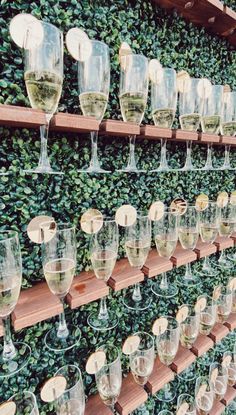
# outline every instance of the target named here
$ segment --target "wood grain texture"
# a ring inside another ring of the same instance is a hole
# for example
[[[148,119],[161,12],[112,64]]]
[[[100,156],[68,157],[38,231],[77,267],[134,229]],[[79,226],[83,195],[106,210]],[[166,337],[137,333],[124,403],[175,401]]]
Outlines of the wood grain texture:
[[[197,141],[198,139],[198,134],[197,132],[187,131],[179,129],[177,130],[173,130],[173,140],[188,141]]]
[[[84,415],[112,415],[112,411],[106,406],[103,403],[99,395],[100,394],[97,394],[90,397],[89,398],[87,402],[85,407],[85,411]]]
[[[171,367],[172,370],[178,374],[180,373],[193,363],[196,359],[196,356],[189,350],[185,348],[181,345],[179,345],[178,351],[173,362],[170,367]]]
[[[158,356],[155,360],[154,367],[153,371],[148,380],[145,386],[145,387],[149,393],[153,395],[158,391],[163,388],[165,384],[170,382],[174,380],[175,376],[174,372],[167,366],[160,362],[160,360]]]
[[[100,126],[100,132],[101,134],[110,135],[117,135],[121,137],[123,136],[127,137],[129,135],[139,135],[140,131],[140,129],[139,125],[130,122],[126,122],[115,120],[103,120]]]
[[[139,385],[135,382],[131,373],[129,373],[127,377],[123,378],[120,396],[119,396],[116,404],[115,407],[118,413],[122,415],[127,415],[129,414],[137,408],[148,399],[148,395],[146,391]]]
[[[202,143],[220,143],[220,136],[215,134],[203,133],[199,133],[199,141]]]
[[[175,251],[170,259],[176,267],[183,266],[181,265],[185,265],[188,263],[196,260],[197,258],[197,254],[193,251],[189,250],[185,250],[181,247],[180,243],[178,243]]]
[[[202,356],[205,353],[213,347],[214,347],[214,343],[212,339],[207,336],[200,334],[199,334],[196,340],[191,349],[192,353],[193,353],[198,357]]]
[[[80,133],[94,131],[98,131],[99,129],[99,122],[93,117],[87,117],[79,115],[66,113],[57,113],[52,119],[50,125],[50,129],[53,130],[58,131],[75,132]]]
[[[219,415],[223,414],[225,409],[225,405],[219,401],[215,401],[213,406],[210,412],[209,411],[209,415]]]
[[[224,397],[221,401],[224,405],[228,406],[230,402],[236,398],[236,389],[234,387],[228,386],[227,389],[226,393]]]
[[[231,331],[235,329],[236,329],[236,313],[231,313],[227,320],[224,324],[227,328]]]
[[[66,300],[72,309],[76,308],[83,305],[99,299],[109,294],[109,289],[105,282],[97,279],[93,272],[82,272],[74,278],[72,285],[69,292],[66,297]]]
[[[209,337],[215,342],[213,343],[217,343],[223,339],[229,333],[229,329],[225,326],[220,323],[216,323],[211,332],[209,335]]]
[[[236,145],[236,137],[222,136],[220,141],[222,144],[231,145]]]
[[[218,251],[229,248],[234,246],[234,240],[232,238],[222,237],[218,236],[215,241],[214,243],[216,246]]]
[[[141,137],[150,139],[154,140],[167,139],[171,139],[173,135],[173,131],[172,129],[164,128],[160,128],[153,125],[145,125],[140,127],[140,135]]]
[[[13,326],[15,330],[19,330],[23,328],[28,327],[52,317],[57,315],[62,311],[62,307],[61,303],[57,297],[51,293],[48,287],[46,282],[41,282],[26,290],[21,291],[19,299],[15,309],[12,314],[12,318]]]
[[[0,125],[11,127],[34,128],[39,128],[39,126],[45,124],[46,118],[45,120],[45,115],[42,111],[38,110],[34,110],[30,108],[16,106],[10,105],[0,105]]]
[[[206,256],[208,256],[216,252],[217,250],[217,249],[216,245],[212,244],[205,243],[203,242],[199,239],[199,240],[194,251],[197,255],[197,259],[200,259]]]
[[[129,262],[125,257],[117,262],[113,271],[112,275],[108,281],[109,286],[115,291],[118,291],[122,289],[126,288],[144,280],[144,275],[142,271],[130,266]]]
[[[173,267],[173,263],[169,259],[165,258],[159,256],[156,249],[152,249],[150,252],[146,262],[142,269],[143,273],[148,277],[151,278],[164,272],[170,271]]]

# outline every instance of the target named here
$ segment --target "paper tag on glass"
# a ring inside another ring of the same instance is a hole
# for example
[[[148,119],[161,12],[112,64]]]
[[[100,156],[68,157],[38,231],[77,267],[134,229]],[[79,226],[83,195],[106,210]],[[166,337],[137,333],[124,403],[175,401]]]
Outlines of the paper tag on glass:
[[[189,406],[187,402],[185,402],[181,404],[176,413],[176,415],[186,415],[187,412],[189,408]]]
[[[43,402],[48,402],[46,403],[52,402],[60,397],[64,392],[66,390],[67,382],[64,376],[60,375],[56,375],[46,381],[41,389],[40,396]]]
[[[163,202],[159,201],[158,201],[156,202],[155,202],[150,206],[148,215],[149,219],[153,221],[157,221],[161,219],[163,217],[165,209],[165,206]]]
[[[236,277],[235,277],[231,279],[228,284],[229,289],[232,291],[236,290]]]
[[[7,402],[6,402],[0,405],[0,415],[15,415],[16,411],[16,406],[15,402],[11,401]]]
[[[235,206],[236,204],[236,191],[232,191],[234,192],[231,192],[230,197],[230,204]]]
[[[82,62],[88,60],[92,53],[92,44],[88,36],[82,29],[76,28],[72,28],[67,32],[66,37],[66,45],[69,52],[74,59]]]
[[[226,355],[223,357],[222,364],[223,367],[228,367],[230,364],[232,360],[232,356],[229,354],[227,355]]]
[[[222,208],[226,206],[227,206],[229,199],[228,193],[224,191],[218,194],[217,200],[216,202],[218,207]]]
[[[122,69],[125,70],[127,69],[127,59],[124,57],[131,55],[132,55],[132,50],[128,43],[123,41],[119,49],[119,62]]]
[[[188,316],[189,312],[188,306],[184,305],[180,307],[176,315],[176,320],[180,323],[184,322]]]
[[[35,17],[33,15],[24,13],[20,13],[11,20],[9,29],[12,40],[21,48],[31,49],[39,46],[43,40],[44,34],[43,26],[39,20]],[[27,42],[25,41],[27,37]]]
[[[190,91],[191,87],[191,79],[189,74],[184,70],[182,70],[177,73],[177,90],[181,93],[186,93]]]
[[[99,350],[90,355],[90,356],[87,361],[86,366],[86,372],[89,374],[95,374],[104,366],[106,359],[106,355],[104,351],[100,350]]]
[[[170,209],[173,214],[177,216],[182,215],[186,212],[187,208],[187,201],[182,198],[176,198],[171,202]]]
[[[157,319],[156,319],[154,323],[153,324],[152,329],[152,333],[156,336],[163,334],[167,329],[168,327],[168,321],[165,317],[161,317]]]
[[[137,350],[138,350],[139,345],[141,340],[139,336],[137,335],[131,335],[133,336],[129,336],[125,341],[123,345],[122,350],[125,355],[129,355],[133,353]]]
[[[30,240],[35,243],[39,244],[49,242],[55,235],[57,227],[57,226],[55,221],[53,217],[41,215],[36,217],[31,220],[27,227],[27,234]]]
[[[207,303],[207,299],[203,296],[198,298],[196,303],[195,306],[195,311],[198,312],[198,313],[203,311],[206,307]]]
[[[123,205],[117,209],[115,216],[115,220],[117,224],[124,227],[133,225],[135,223],[137,216],[137,212],[135,208],[133,206],[129,205]]]
[[[197,211],[203,211],[207,208],[209,204],[209,200],[208,196],[204,194],[199,194],[201,195],[197,196],[196,200],[195,207]]]
[[[199,389],[197,393],[197,399],[201,399],[205,394],[207,390],[207,384],[202,384],[199,388]]]
[[[88,234],[94,234],[98,232],[102,227],[103,223],[103,216],[101,212],[99,210],[95,209],[88,209],[81,217],[80,224],[83,231]]]
[[[218,376],[218,368],[214,368],[211,373],[210,378],[210,379],[214,384]]]
[[[221,294],[221,286],[216,286],[214,289],[213,294],[213,298],[214,300],[218,300]]]

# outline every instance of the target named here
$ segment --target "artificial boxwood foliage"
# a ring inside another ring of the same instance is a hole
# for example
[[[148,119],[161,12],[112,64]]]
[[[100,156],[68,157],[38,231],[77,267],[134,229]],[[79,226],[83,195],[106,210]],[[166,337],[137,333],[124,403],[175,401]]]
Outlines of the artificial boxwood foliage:
[[[89,269],[89,238],[80,231],[79,222],[82,213],[91,206],[99,209],[105,214],[113,214],[122,203],[130,203],[140,210],[147,210],[154,200],[160,199],[169,204],[174,197],[181,196],[193,203],[199,193],[204,192],[213,200],[221,190],[231,191],[235,189],[235,171],[147,173],[148,169],[158,165],[160,146],[158,142],[138,141],[137,146],[138,162],[147,172],[140,175],[128,175],[114,172],[128,161],[128,142],[122,138],[99,138],[99,153],[104,167],[112,169],[110,174],[90,176],[76,171],[90,160],[89,135],[61,134],[50,133],[49,150],[53,168],[64,170],[64,176],[28,175],[22,171],[36,165],[39,152],[39,132],[25,129],[12,129],[0,128],[0,165],[10,170],[10,176],[0,176],[0,227],[16,229],[20,232],[24,270],[23,287],[28,287],[43,279],[39,246],[34,245],[27,239],[26,226],[34,216],[41,214],[52,214],[57,220],[71,221],[78,226],[78,263],[77,270]],[[36,2],[2,0],[0,10],[1,48],[0,104],[29,106],[23,79],[23,63],[22,52],[10,41],[8,28],[11,17],[21,12],[31,13],[40,19],[53,23],[65,33],[74,26],[82,27],[90,37],[102,40],[110,46],[112,67],[110,96],[106,117],[121,119],[118,99],[119,87],[119,66],[117,56],[120,43],[127,40],[135,53],[141,53],[151,58],[159,58],[164,66],[188,70],[191,75],[197,77],[207,77],[215,83],[226,83],[235,88],[236,57],[233,48],[224,40],[210,35],[202,28],[196,28],[175,14],[170,14],[149,2],[120,0],[111,2],[99,0],[89,1],[43,0]],[[120,318],[120,325],[109,333],[96,333],[87,324],[88,313],[98,307],[95,302],[72,312],[67,309],[67,318],[82,330],[82,339],[79,347],[63,356],[53,354],[45,350],[43,339],[46,331],[51,327],[55,319],[41,323],[15,334],[15,338],[26,341],[32,348],[32,358],[27,368],[16,376],[0,382],[0,401],[4,401],[17,391],[29,388],[37,394],[41,415],[55,413],[52,406],[43,405],[39,397],[40,387],[45,379],[53,374],[59,366],[69,361],[78,363],[82,370],[86,394],[95,393],[95,380],[84,372],[85,360],[95,347],[108,340],[118,345],[132,332],[143,329],[150,330],[153,320],[164,312],[174,314],[181,303],[194,301],[198,294],[206,290],[211,293],[213,285],[226,281],[232,273],[220,272],[216,278],[202,278],[203,288],[195,287],[189,291],[180,289],[177,297],[168,301],[154,298],[150,311],[137,314],[127,312],[122,303],[122,291],[109,297],[109,307],[115,310]],[[77,85],[77,65],[65,50],[65,73],[63,93],[58,110],[80,114]],[[183,166],[185,155],[185,144],[173,143],[168,146],[170,165],[174,168]],[[204,166],[207,147],[196,144],[192,147],[195,167]],[[166,407],[174,411],[176,402],[163,406],[153,398],[147,404],[151,408],[155,407],[155,414]],[[214,148],[214,164],[217,168],[223,163],[224,149],[219,146]],[[194,384],[188,385],[179,380],[178,393],[194,390]],[[182,267],[170,273],[172,279],[185,271]],[[151,280],[143,284],[146,295],[150,293]],[[145,113],[145,121],[151,123],[150,108]],[[128,372],[128,363],[124,358],[123,363],[124,372]],[[236,166],[235,150],[232,150],[232,164]],[[122,236],[119,256],[124,254]],[[227,4],[232,7],[235,1],[231,0]],[[205,370],[201,365],[199,374]],[[228,344],[232,346],[232,340],[228,339]],[[215,357],[221,351],[218,347]]]

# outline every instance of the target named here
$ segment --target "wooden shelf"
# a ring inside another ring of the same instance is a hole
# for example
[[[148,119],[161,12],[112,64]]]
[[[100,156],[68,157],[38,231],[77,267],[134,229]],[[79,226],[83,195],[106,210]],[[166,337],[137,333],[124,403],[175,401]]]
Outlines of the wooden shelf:
[[[156,249],[152,249],[149,254],[146,262],[143,268],[142,269],[143,273],[149,278],[151,278],[161,274],[161,273],[170,271],[173,267],[173,264],[171,260],[159,256]]]
[[[148,399],[148,395],[144,388],[139,385],[134,381],[133,376],[130,372],[127,377],[122,379],[122,383],[121,392],[115,407],[119,414],[124,415],[128,415],[147,400]]]
[[[228,406],[230,402],[236,398],[236,389],[234,387],[228,386],[226,393],[224,397],[221,401],[225,406]]]
[[[195,249],[194,250],[197,255],[197,259],[200,259],[206,256],[210,256],[211,254],[216,253],[217,249],[216,245],[212,244],[204,243],[199,239],[198,243],[197,244]]]
[[[154,395],[160,390],[168,383],[174,380],[175,376],[175,373],[167,366],[166,366],[162,363],[160,361],[159,357],[156,357],[152,374],[150,376],[145,386],[146,390],[151,394]]]
[[[219,401],[215,401],[212,409],[209,413],[209,415],[220,415],[224,413],[225,409],[225,405]]]
[[[154,0],[154,4],[155,3],[168,10],[172,10],[174,9],[182,16],[187,20],[199,26],[202,26],[213,33],[227,38],[230,43],[234,46],[236,46],[236,40],[234,35],[231,35],[236,27],[236,14],[233,10],[226,6],[219,0],[193,0],[195,1],[187,0]]]
[[[196,340],[191,349],[192,353],[193,353],[198,357],[202,356],[202,355],[208,351],[213,347],[214,347],[214,343],[212,339],[207,336],[205,336],[201,334],[199,334]]]
[[[99,122],[93,117],[85,117],[80,115],[64,113],[58,113],[53,117],[51,122],[50,125],[50,129],[56,131],[74,132],[81,133],[93,131],[98,131],[99,129]]]
[[[224,249],[230,248],[234,246],[234,240],[232,238],[222,237],[218,236],[215,241],[214,243],[216,246],[218,251],[220,251]]]
[[[193,363],[195,362],[196,358],[195,354],[194,354],[189,350],[185,348],[180,344],[178,350],[178,351],[172,364],[171,365],[171,369],[178,374],[185,370],[186,369]]]
[[[189,250],[185,250],[181,247],[180,243],[178,243],[176,249],[173,254],[171,258],[170,258],[173,263],[176,267],[181,267],[179,266],[185,265],[197,259],[197,254],[193,251]]]
[[[103,120],[101,124],[100,129],[100,133],[104,135],[114,135],[122,137],[123,136],[127,137],[127,135],[139,135],[140,133],[140,129],[139,125],[133,124],[135,123],[126,122],[115,120]]]
[[[210,338],[216,343],[220,342],[223,338],[229,334],[229,329],[224,325],[220,323],[216,323],[211,332],[209,335]]]
[[[118,291],[133,285],[136,283],[144,281],[144,274],[142,271],[130,266],[129,262],[125,257],[117,262],[113,271],[112,275],[108,281],[109,286],[115,291]]]
[[[227,320],[224,324],[230,331],[232,331],[236,329],[236,313],[232,313],[232,315],[231,313]]]

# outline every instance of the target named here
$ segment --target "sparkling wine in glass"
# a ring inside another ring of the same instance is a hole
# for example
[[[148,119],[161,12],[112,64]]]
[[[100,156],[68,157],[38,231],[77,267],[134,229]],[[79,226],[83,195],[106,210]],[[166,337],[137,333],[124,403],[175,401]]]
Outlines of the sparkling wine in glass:
[[[0,231],[0,318],[2,319],[4,327],[3,346],[0,347],[0,379],[6,377],[10,376],[18,372],[25,367],[29,360],[31,353],[31,349],[27,344],[20,342],[13,343],[11,335],[10,315],[15,308],[18,301],[22,280],[22,268],[21,253],[18,235],[16,231],[6,230],[4,231]]]
[[[226,322],[231,312],[232,306],[232,292],[230,288],[229,287],[221,286],[220,288],[220,292],[219,296],[216,301],[216,306],[217,318],[218,322],[222,323],[222,324]]]
[[[45,335],[45,345],[51,350],[57,352],[62,352],[70,349],[77,345],[80,339],[81,335],[80,331],[77,327],[73,326],[68,327],[66,322],[64,310],[64,300],[69,291],[75,274],[76,264],[76,231],[74,225],[67,223],[58,223],[54,236],[47,242],[43,242],[42,247],[42,255],[44,275],[50,290],[61,302],[63,309],[62,313],[59,316],[59,323],[58,327],[54,327]],[[46,228],[43,223],[41,226],[42,234]]]
[[[206,305],[203,310],[200,311],[200,321],[199,332],[204,335],[209,335],[216,322],[216,303],[214,299],[206,294],[202,294],[204,295],[199,296],[197,300],[197,301],[204,297],[206,304]]]
[[[157,251],[160,256],[169,259],[173,254],[176,247],[177,242],[178,238],[177,227],[177,217],[169,210],[165,210],[163,217],[159,220],[154,222],[153,228],[153,232]],[[176,295],[178,291],[177,286],[173,283],[169,283],[166,272],[162,273],[162,278],[160,282],[158,281],[154,282],[152,286],[152,290],[155,295],[165,298],[170,298]]]
[[[235,137],[236,133],[236,92],[234,91],[232,92],[224,92],[223,94],[222,107],[222,134],[227,137]],[[231,169],[232,169],[230,162],[230,145],[226,143],[225,148],[224,164],[220,167],[220,170]]]
[[[39,412],[36,397],[31,391],[24,391],[16,394],[12,396],[9,400],[9,402],[14,402],[16,406],[16,410],[15,415],[29,414],[30,415],[39,415]]]
[[[195,386],[195,398],[196,406],[198,411],[198,415],[208,415],[212,408],[214,403],[215,394],[210,381],[208,377],[206,376],[201,376],[197,378]]]
[[[126,228],[125,239],[125,249],[128,260],[131,266],[140,270],[144,265],[146,261],[150,249],[151,241],[151,224],[148,216],[142,213],[138,213],[136,220],[134,224]],[[134,289],[126,293],[123,299],[125,306],[129,309],[138,311],[147,309],[151,303],[151,298],[141,290],[139,283],[135,283]]]
[[[109,217],[104,217],[102,227],[96,233],[91,236],[90,249],[90,256],[93,269],[97,279],[107,282],[111,275],[115,266],[118,252],[119,237],[118,226],[114,219]],[[100,302],[99,312],[92,312],[88,318],[88,323],[93,329],[101,331],[109,330],[115,327],[118,323],[118,318],[115,312],[107,309],[106,299],[104,296]],[[100,219],[94,219],[94,227],[96,230],[96,221],[100,221]]]
[[[234,354],[230,351],[226,351],[223,355],[223,360],[229,356],[230,356],[230,362],[228,362],[225,366],[227,367],[228,375],[228,385],[230,386],[234,386],[236,383],[236,363],[234,359]]]
[[[24,170],[29,173],[63,174],[62,172],[54,171],[51,167],[47,151],[47,146],[49,127],[50,121],[53,115],[57,110],[62,91],[63,77],[63,35],[56,27],[49,23],[44,22],[40,22],[42,30],[42,39],[32,47],[32,36],[38,26],[39,22],[37,21],[30,24],[27,28],[24,43],[24,57],[25,65],[24,76],[27,92],[30,102],[32,108],[42,110],[45,114],[45,125],[40,127],[41,146],[39,163],[35,169],[30,169]]]
[[[219,218],[219,236],[228,238],[232,235],[235,230],[236,224],[236,207],[229,203],[224,207],[220,207]],[[224,269],[226,269],[233,268],[234,264],[233,262],[228,259],[225,253],[225,252],[224,248],[221,252],[218,262],[218,266]]]
[[[124,122],[131,122],[140,125],[142,121],[147,103],[148,89],[148,60],[145,56],[132,54],[130,55],[122,56],[121,61],[120,86],[119,98],[122,117]],[[139,170],[136,164],[135,153],[135,136],[129,136],[129,148],[130,146],[129,158],[127,167],[121,170],[123,172],[134,172],[138,173],[143,171]]]
[[[90,56],[84,61],[78,61],[78,74],[79,98],[81,109],[84,116],[89,116],[94,117],[97,121],[101,122],[104,116],[107,106],[109,94],[110,82],[110,56],[109,47],[103,42],[95,40],[90,40],[92,48]],[[98,156],[98,132],[95,131],[90,132],[92,148],[90,164],[88,168],[82,168],[79,172],[92,173],[108,173],[110,172],[101,168]]]
[[[215,362],[210,365],[209,375],[210,381],[210,383],[212,388],[215,394],[215,398],[219,401],[223,399],[225,395],[227,389],[228,379],[228,369],[220,363],[216,362]],[[213,372],[216,368],[217,372],[217,377],[216,375],[215,377]]]
[[[74,364],[70,364],[62,367],[56,372],[55,376],[62,376],[66,379],[67,383],[66,389],[62,395],[55,401],[56,413],[58,415],[84,415],[85,407],[85,396],[82,378],[81,372],[78,366]]]
[[[170,68],[162,68],[162,75],[161,79],[158,83],[151,81],[151,99],[152,115],[155,126],[162,128],[166,128],[170,129],[172,127],[175,116],[176,111],[177,99],[177,95],[176,74],[175,70]],[[167,139],[163,138],[161,141],[161,157],[160,164],[158,168],[153,170],[153,172],[162,171],[166,171],[170,170],[167,160],[166,153],[166,147]]]

